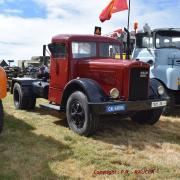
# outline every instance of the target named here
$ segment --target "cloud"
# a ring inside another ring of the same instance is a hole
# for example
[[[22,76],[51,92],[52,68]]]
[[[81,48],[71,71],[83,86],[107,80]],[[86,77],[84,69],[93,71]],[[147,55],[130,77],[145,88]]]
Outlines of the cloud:
[[[59,34],[72,33],[93,34],[94,26],[102,26],[102,33],[105,34],[114,30],[120,28],[127,26],[127,11],[122,12],[113,14],[112,19],[103,23],[100,22],[98,17],[103,8],[108,4],[110,0],[93,0],[89,1],[75,0],[33,0],[40,9],[44,9],[47,13],[46,18],[37,17],[31,18],[17,17],[12,13],[8,15],[0,13],[0,31],[1,29],[0,38],[0,59],[29,59],[33,56],[40,55],[42,54],[42,44],[48,44],[51,40],[52,36]],[[176,27],[180,26],[179,18],[180,16],[180,2],[173,0],[138,0],[132,1],[131,10],[131,29],[133,26],[133,22],[138,21],[141,28],[147,21],[152,28],[162,27]],[[25,0],[21,0],[23,4],[27,2]],[[0,0],[0,4],[5,1]],[[32,9],[37,7],[28,7]]]
[[[22,10],[16,9],[5,9],[2,11],[6,14],[22,14],[24,12]]]

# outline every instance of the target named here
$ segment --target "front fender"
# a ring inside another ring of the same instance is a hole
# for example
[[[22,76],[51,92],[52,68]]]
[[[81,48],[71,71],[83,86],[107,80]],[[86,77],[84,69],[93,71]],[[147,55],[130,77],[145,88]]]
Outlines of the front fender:
[[[168,95],[167,94],[166,89],[165,92],[164,94],[160,96],[158,92],[158,88],[159,86],[163,86],[164,88],[164,86],[159,80],[152,78],[154,79],[150,79],[149,96],[150,99],[159,98],[164,98],[169,99]]]
[[[61,103],[61,107],[64,109],[66,106],[66,105],[69,95],[76,91],[82,91],[87,97],[89,102],[95,103],[107,101],[108,97],[96,81],[90,79],[84,78],[78,78],[80,79],[76,79],[72,80],[68,83],[64,89]]]
[[[156,79],[158,79],[163,82],[168,89],[175,90],[180,90],[180,88],[178,80],[180,77],[180,67],[176,66],[173,66],[173,67],[169,65],[161,65],[157,66],[158,67],[152,69],[151,72]]]

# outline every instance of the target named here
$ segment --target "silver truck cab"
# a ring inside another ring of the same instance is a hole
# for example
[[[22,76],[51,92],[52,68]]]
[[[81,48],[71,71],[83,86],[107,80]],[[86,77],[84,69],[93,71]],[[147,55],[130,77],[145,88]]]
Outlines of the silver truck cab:
[[[167,91],[167,92],[171,99],[171,106],[174,105],[180,105],[180,29],[170,28],[162,28],[160,29],[156,29],[150,32],[145,33],[141,32],[136,34],[136,44],[132,56],[134,59],[138,59],[151,65],[150,72],[150,77],[158,80],[163,83]]]

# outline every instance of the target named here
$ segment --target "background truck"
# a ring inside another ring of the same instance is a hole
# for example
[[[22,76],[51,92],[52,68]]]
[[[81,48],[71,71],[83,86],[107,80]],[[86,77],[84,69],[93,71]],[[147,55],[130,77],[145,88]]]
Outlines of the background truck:
[[[166,113],[170,113],[174,108],[174,106],[180,105],[180,29],[170,28],[164,28],[159,29],[156,29],[150,32],[151,33],[145,32],[137,33],[136,36],[136,45],[133,54],[133,58],[136,59],[140,59],[141,61],[149,63],[151,67],[150,70],[150,78],[153,78],[161,82],[166,89],[167,92],[170,97],[170,101],[169,105],[166,109]]]
[[[163,87],[159,81],[149,79],[149,64],[142,62],[116,59],[120,52],[121,44],[118,40],[108,37],[85,35],[58,35],[52,38],[52,42],[48,46],[51,53],[50,72],[49,79],[13,78],[11,91],[13,94],[15,108],[20,109],[34,109],[36,102],[36,98],[44,98],[49,100],[49,104],[40,106],[44,108],[56,110],[60,112],[66,112],[67,120],[70,128],[75,132],[81,135],[91,135],[97,128],[100,115],[112,115],[116,114],[129,116],[133,120],[140,123],[149,124],[153,124],[159,120],[163,109],[167,103],[167,97]]]
[[[0,133],[1,133],[3,129],[4,118],[3,109],[2,100],[5,96],[6,98],[7,90],[7,79],[6,74],[2,67],[0,67]]]

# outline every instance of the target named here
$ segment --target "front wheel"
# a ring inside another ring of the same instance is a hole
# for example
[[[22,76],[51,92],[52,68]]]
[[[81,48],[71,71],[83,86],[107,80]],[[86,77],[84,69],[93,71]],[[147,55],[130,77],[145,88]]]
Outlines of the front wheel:
[[[3,109],[2,100],[0,100],[0,133],[1,133],[3,129],[4,119]]]
[[[133,116],[130,118],[134,121],[140,124],[147,124],[152,125],[154,124],[159,120],[162,113],[163,109],[155,109],[157,110],[142,111],[141,111],[137,113]]]
[[[88,101],[86,95],[83,93],[79,91],[75,91],[77,92],[72,93],[69,98],[67,102],[66,111],[67,120],[70,128],[71,129],[77,134],[87,136],[91,134],[96,130],[98,121],[98,118],[91,113],[88,105]]]

